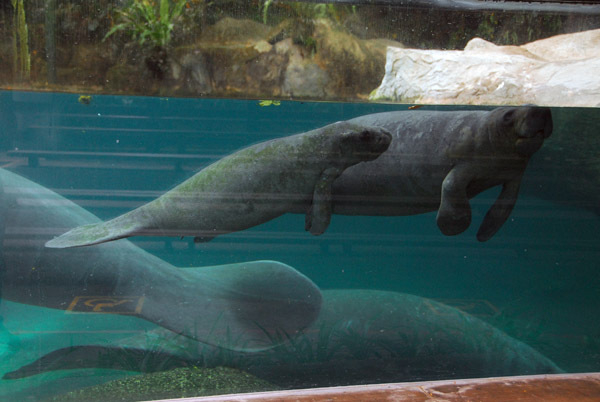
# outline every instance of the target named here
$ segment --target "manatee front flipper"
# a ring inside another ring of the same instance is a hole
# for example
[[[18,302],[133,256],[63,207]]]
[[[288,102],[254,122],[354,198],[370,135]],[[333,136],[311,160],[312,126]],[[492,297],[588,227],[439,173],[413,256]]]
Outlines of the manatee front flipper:
[[[516,202],[521,182],[522,176],[516,178],[503,184],[502,190],[495,202],[486,214],[477,232],[477,239],[482,242],[489,240],[500,228],[509,217]]]
[[[305,221],[305,230],[314,235],[320,235],[326,230],[330,223],[332,211],[332,186],[335,179],[341,175],[342,169],[332,167],[325,170],[315,185],[311,206],[306,214]]]
[[[469,227],[471,220],[471,210],[466,190],[471,177],[468,171],[470,167],[463,167],[457,166],[450,171],[442,183],[441,196],[441,200],[436,220],[439,228],[444,235],[456,235],[463,232]]]

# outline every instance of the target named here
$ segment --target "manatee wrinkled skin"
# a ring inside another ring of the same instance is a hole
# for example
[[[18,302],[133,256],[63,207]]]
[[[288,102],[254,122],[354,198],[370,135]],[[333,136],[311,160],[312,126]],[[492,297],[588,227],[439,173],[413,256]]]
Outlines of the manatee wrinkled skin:
[[[347,121],[353,124],[382,127],[392,133],[392,143],[378,159],[346,169],[333,184],[333,210],[334,214],[399,216],[418,214],[437,210],[437,225],[444,235],[455,235],[461,233],[471,225],[471,211],[469,200],[486,189],[501,185],[501,193],[484,218],[477,234],[478,240],[485,241],[491,238],[508,218],[516,202],[521,181],[530,157],[539,149],[552,132],[552,120],[550,108],[528,106],[524,107],[503,107],[488,111],[400,111],[366,115]]]
[[[177,333],[206,343],[236,350],[253,351],[273,347],[273,335],[282,331],[293,336],[316,319],[321,305],[320,291],[312,281],[288,265],[274,261],[256,261],[207,267],[193,271],[178,268],[126,241],[110,243],[102,246],[64,250],[45,248],[45,242],[63,228],[98,222],[98,218],[52,191],[4,169],[0,169],[0,271],[3,299],[20,303],[57,309],[78,311],[76,299],[107,298],[108,302],[132,300],[137,308],[118,308],[116,313],[130,315],[147,320]],[[228,334],[238,342],[234,345],[224,334]]]
[[[331,187],[334,180],[347,168],[360,162],[373,160],[386,150],[391,140],[391,135],[385,130],[378,127],[371,128],[345,122],[339,122],[308,132],[264,142],[241,150],[210,165],[157,199],[130,212],[104,223],[78,227],[48,242],[46,246],[52,248],[62,248],[92,245],[131,236],[195,236],[198,241],[207,241],[221,234],[243,230],[268,221],[285,213],[300,210],[306,213],[306,229],[317,236],[326,230],[331,218]]]

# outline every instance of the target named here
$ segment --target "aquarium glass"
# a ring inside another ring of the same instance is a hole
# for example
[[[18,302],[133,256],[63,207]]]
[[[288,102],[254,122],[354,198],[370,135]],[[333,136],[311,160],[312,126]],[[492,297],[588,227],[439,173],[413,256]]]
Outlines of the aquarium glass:
[[[136,401],[274,390],[400,382],[600,371],[600,277],[598,273],[600,224],[600,82],[594,73],[600,65],[600,6],[592,2],[385,1],[334,1],[330,2],[159,0],[11,0],[0,7],[0,399],[15,401]]]

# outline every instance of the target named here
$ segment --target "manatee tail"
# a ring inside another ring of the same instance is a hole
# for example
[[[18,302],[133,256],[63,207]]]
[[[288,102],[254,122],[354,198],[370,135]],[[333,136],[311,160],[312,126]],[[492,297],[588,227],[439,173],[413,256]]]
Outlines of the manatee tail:
[[[14,371],[4,374],[3,379],[16,379],[56,370],[91,368],[102,368],[148,372],[165,370],[169,368],[194,365],[213,365],[212,360],[222,366],[221,356],[227,356],[228,362],[245,361],[252,357],[246,353],[270,349],[299,335],[317,319],[322,306],[322,294],[316,285],[308,278],[288,265],[275,261],[254,261],[226,265],[168,270],[169,274],[164,279],[164,286],[145,295],[140,317],[162,326],[150,332],[145,332],[110,344],[71,346],[56,350]],[[223,355],[219,348],[231,350]]]
[[[106,222],[102,222],[80,226],[73,229],[47,242],[45,246],[49,248],[66,248],[79,247],[93,245],[129,237],[138,232],[142,225],[136,223],[129,213]]]
[[[275,261],[254,261],[206,267],[182,269],[163,278],[162,287],[156,290],[150,289],[146,292],[141,317],[177,333],[204,343],[235,351],[253,352],[271,348],[296,336],[316,320],[321,308],[322,298],[320,290],[310,279],[286,264]]]

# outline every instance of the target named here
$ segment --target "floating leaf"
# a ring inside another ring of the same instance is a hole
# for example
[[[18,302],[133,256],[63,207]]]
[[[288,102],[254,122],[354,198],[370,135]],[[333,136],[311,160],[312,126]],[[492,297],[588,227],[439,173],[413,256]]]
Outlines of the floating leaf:
[[[92,97],[88,95],[80,95],[78,99],[78,102],[84,105],[88,105],[91,103]]]
[[[280,101],[276,100],[262,100],[258,102],[261,107],[270,106],[280,106]]]

